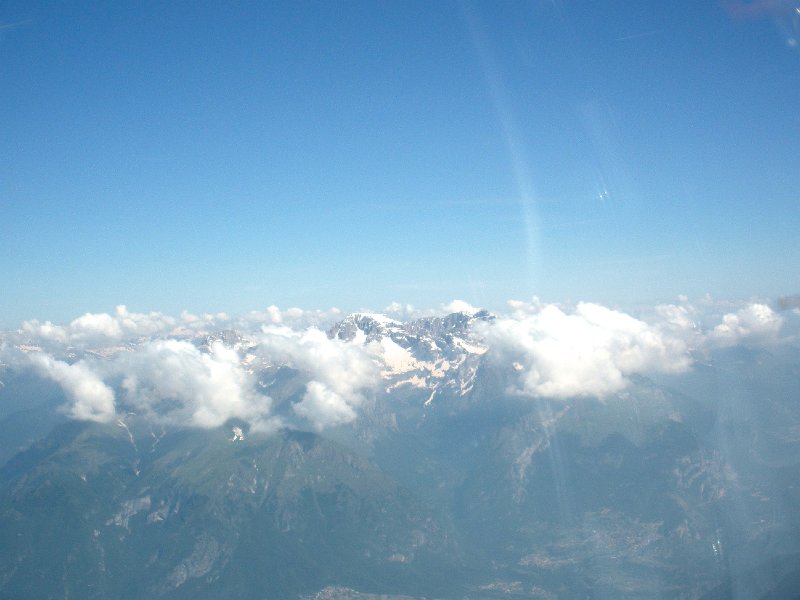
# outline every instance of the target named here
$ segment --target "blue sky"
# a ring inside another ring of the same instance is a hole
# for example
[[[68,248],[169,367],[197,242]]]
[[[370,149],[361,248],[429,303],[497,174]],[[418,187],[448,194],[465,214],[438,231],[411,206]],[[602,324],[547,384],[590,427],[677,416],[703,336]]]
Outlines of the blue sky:
[[[135,310],[243,311],[268,305],[380,309],[394,300],[429,307],[457,298],[492,308],[511,298],[599,301],[617,305],[672,299],[676,296],[773,297],[800,292],[800,151],[800,18],[793,2],[532,1],[528,2],[156,3],[5,2],[0,7],[0,261],[0,324],[11,327],[28,318],[63,320],[123,303]]]

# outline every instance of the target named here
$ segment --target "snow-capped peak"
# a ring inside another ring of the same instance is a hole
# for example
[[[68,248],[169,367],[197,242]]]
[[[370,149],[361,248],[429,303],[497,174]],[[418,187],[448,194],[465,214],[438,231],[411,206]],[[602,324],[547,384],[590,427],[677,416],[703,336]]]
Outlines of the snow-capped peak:
[[[402,326],[402,322],[392,318],[380,313],[359,312],[357,313],[353,313],[351,316],[357,319],[361,318],[370,319],[381,324],[386,325],[395,325]]]
[[[352,313],[334,325],[328,332],[329,337],[347,340],[352,340],[359,330],[365,334],[367,341],[374,341],[384,336],[398,333],[402,331],[404,327],[403,323],[378,313]]]

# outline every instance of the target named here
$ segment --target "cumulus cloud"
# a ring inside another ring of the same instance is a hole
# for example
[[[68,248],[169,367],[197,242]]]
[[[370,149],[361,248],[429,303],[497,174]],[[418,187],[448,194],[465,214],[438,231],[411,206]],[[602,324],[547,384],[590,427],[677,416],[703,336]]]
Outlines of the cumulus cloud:
[[[747,306],[735,312],[725,314],[722,318],[722,322],[711,331],[708,337],[711,342],[721,346],[731,346],[743,343],[765,342],[776,338],[783,324],[783,318],[764,303],[752,303]]]
[[[293,307],[284,310],[275,305],[271,305],[262,311],[250,311],[238,322],[242,327],[285,326],[295,329],[300,329],[312,326],[328,326],[343,316],[340,309],[333,307],[326,310],[309,310]]]
[[[306,392],[301,402],[295,404],[293,408],[298,415],[307,419],[319,430],[326,427],[354,421],[357,415],[353,404],[349,403],[345,398],[320,381],[312,380],[306,385]]]
[[[645,319],[650,325],[658,330],[663,335],[668,338],[681,340],[689,350],[695,350],[702,346],[704,340],[702,327],[698,320],[697,310],[687,301],[683,300],[683,304],[679,305],[671,304],[656,305],[649,319]]]
[[[384,314],[400,320],[406,320],[415,318],[421,313],[412,304],[403,304],[397,301],[393,301],[383,309]]]
[[[529,304],[514,302],[512,316],[497,319],[491,324],[478,324],[490,348],[489,356],[496,361],[515,366],[516,376],[513,390],[520,394],[538,397],[566,398],[585,396],[602,396],[619,391],[627,385],[631,374],[650,372],[679,372],[688,369],[691,361],[686,342],[666,329],[651,325],[624,313],[591,303],[579,303],[571,313],[551,304],[544,305],[536,300]]]
[[[73,344],[109,343],[166,333],[176,326],[176,319],[158,312],[142,313],[132,313],[123,305],[118,305],[114,314],[102,313],[87,313],[75,319],[65,326],[55,325],[48,321],[29,320],[22,323],[20,332],[44,341]]]
[[[115,417],[116,411],[114,393],[91,368],[90,366],[82,361],[72,364],[57,360],[44,353],[33,353],[29,358],[35,369],[43,376],[56,382],[61,386],[70,402],[66,409],[68,415],[74,419],[101,422],[111,421]]]
[[[245,420],[254,430],[271,430],[281,425],[271,413],[271,398],[259,393],[255,376],[244,363],[236,351],[218,342],[212,343],[207,352],[193,343],[172,337],[207,331],[223,321],[228,325],[242,325],[247,332],[261,326],[261,355],[296,368],[308,377],[305,396],[294,407],[295,412],[318,429],[354,420],[367,390],[377,382],[379,371],[374,359],[375,351],[365,346],[363,336],[350,343],[328,339],[324,332],[314,327],[298,330],[309,322],[326,322],[340,317],[340,310],[308,311],[297,308],[282,310],[274,305],[231,322],[226,314],[196,315],[184,311],[178,319],[158,313],[134,313],[119,305],[114,313],[87,313],[65,325],[27,320],[18,332],[20,353],[41,349],[27,344],[32,338],[49,351],[33,352],[25,359],[43,375],[59,382],[68,398],[67,412],[76,419],[107,421],[118,412],[132,411],[154,422],[214,428],[233,418]],[[85,360],[71,363],[52,358],[66,347],[93,348],[108,347],[127,341],[138,342],[123,353],[104,354],[105,359]],[[53,344],[62,344],[60,351]]]
[[[461,312],[469,314],[477,313],[479,309],[473,306],[465,301],[456,299],[447,304],[442,307],[447,313],[452,313]]]
[[[356,409],[365,401],[365,392],[376,385],[379,379],[379,371],[370,348],[364,344],[363,333],[350,341],[331,339],[322,331],[313,327],[299,332],[283,327],[266,327],[260,340],[260,353],[271,362],[292,367],[307,374],[309,378],[303,399],[294,405],[295,412],[309,421],[318,430],[331,426],[349,422],[356,418]]]
[[[684,332],[687,333],[693,333],[698,330],[698,326],[693,316],[693,309],[689,306],[685,305],[663,304],[655,307],[655,313],[661,318],[658,324],[662,329],[666,329],[676,333]]]
[[[28,335],[35,339],[41,339],[65,344],[68,340],[68,334],[65,327],[53,324],[49,321],[41,322],[37,320],[31,320],[21,323],[20,333]]]
[[[236,352],[218,343],[212,344],[210,352],[205,353],[189,342],[176,340],[156,340],[138,346],[134,351],[116,355],[107,360],[79,361],[72,364],[53,358],[45,352],[30,353],[26,359],[41,375],[58,383],[64,391],[68,401],[65,411],[74,419],[108,422],[119,412],[132,412],[156,423],[209,428],[220,426],[233,417],[248,422],[254,431],[270,431],[280,424],[270,416],[271,399],[257,392],[253,376],[244,369]],[[108,382],[119,383],[119,392],[116,396]]]
[[[189,342],[177,340],[157,340],[141,346],[136,352],[119,355],[112,363],[112,370],[122,377],[123,397],[127,406],[153,420],[167,423],[210,428],[222,425],[232,417],[247,421],[253,430],[264,431],[273,429],[277,424],[269,418],[271,398],[257,393],[252,375],[244,369],[236,352],[218,342],[212,344],[209,353],[205,353]]]

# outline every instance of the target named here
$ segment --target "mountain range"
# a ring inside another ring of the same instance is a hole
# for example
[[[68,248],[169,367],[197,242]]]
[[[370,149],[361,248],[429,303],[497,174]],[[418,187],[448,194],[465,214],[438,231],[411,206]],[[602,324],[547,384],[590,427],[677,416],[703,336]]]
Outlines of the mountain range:
[[[264,429],[237,415],[214,427],[186,426],[120,405],[113,420],[74,420],[58,409],[68,401],[62,388],[15,364],[2,368],[0,395],[0,598],[377,598],[771,598],[794,597],[800,577],[800,404],[800,359],[794,348],[720,347],[708,352],[685,373],[629,374],[626,385],[613,393],[564,397],[520,393],[517,377],[525,365],[493,356],[483,332],[497,317],[483,310],[403,321],[368,313],[351,314],[324,332],[327,340],[369,350],[378,373],[376,386],[337,387],[314,372],[314,365],[329,359],[319,352],[312,363],[276,360],[277,352],[257,333],[223,330],[185,336],[202,355],[211,355],[221,347],[232,352],[268,402],[276,427]],[[62,358],[68,363],[105,360],[135,350],[144,340],[99,347],[65,347]],[[356,417],[322,421],[306,418],[312,407],[347,395]],[[131,384],[118,375],[113,384],[118,391]],[[328,388],[314,397],[314,381]]]

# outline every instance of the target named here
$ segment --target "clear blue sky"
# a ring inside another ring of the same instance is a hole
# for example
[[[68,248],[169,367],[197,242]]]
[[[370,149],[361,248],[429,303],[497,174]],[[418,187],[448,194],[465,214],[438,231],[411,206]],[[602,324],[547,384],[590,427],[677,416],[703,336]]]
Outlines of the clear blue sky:
[[[0,324],[13,327],[25,318],[63,320],[125,302],[132,310],[244,311],[269,305],[379,309],[394,300],[429,307],[457,297],[492,308],[513,297],[629,303],[709,293],[724,297],[774,296],[800,292],[800,47],[791,43],[799,25],[793,2],[632,1],[426,2],[24,2],[0,3]]]

